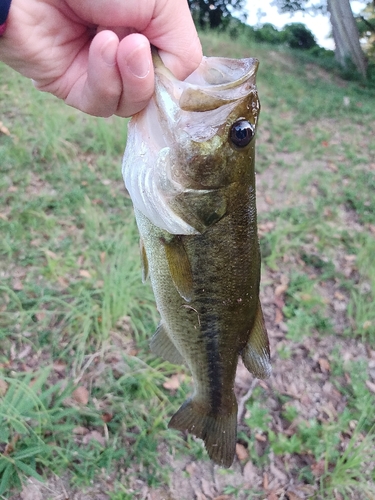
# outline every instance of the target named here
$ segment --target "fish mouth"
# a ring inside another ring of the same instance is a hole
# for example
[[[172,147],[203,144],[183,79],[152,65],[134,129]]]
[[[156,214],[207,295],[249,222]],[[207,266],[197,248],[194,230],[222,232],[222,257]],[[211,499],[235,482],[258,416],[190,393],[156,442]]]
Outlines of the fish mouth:
[[[182,111],[195,112],[202,112],[214,110],[222,106],[246,97],[255,89],[255,80],[259,62],[254,57],[240,60],[217,57],[203,57],[200,65],[184,82],[178,81],[163,64],[160,58],[156,59],[154,55],[156,86],[163,88],[157,97],[165,112],[171,109],[170,103],[166,106],[166,96],[164,90],[174,102]]]
[[[185,81],[179,81],[174,76],[163,64],[159,56],[154,56],[155,72],[155,91],[154,102],[163,134],[153,134],[155,139],[163,143],[163,136],[168,135],[168,130],[173,131],[173,139],[178,141],[176,131],[180,138],[182,133],[187,133],[190,139],[197,142],[203,142],[211,139],[226,122],[230,114],[243,100],[248,99],[251,94],[256,94],[255,80],[259,62],[254,57],[240,60],[217,57],[203,57],[201,64]]]
[[[222,106],[246,97],[255,87],[255,79],[259,63],[257,59],[251,58],[236,60],[224,58],[203,58],[202,62],[198,69],[185,80],[185,83],[189,85],[183,91],[180,97],[179,102],[180,108],[185,111],[196,112],[208,111],[216,109]]]

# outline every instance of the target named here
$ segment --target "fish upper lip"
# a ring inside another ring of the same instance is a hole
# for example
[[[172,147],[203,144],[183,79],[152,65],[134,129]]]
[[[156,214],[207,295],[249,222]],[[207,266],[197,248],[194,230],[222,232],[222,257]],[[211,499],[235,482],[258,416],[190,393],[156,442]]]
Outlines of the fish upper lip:
[[[155,73],[158,80],[174,104],[172,111],[170,103],[165,102],[161,92],[157,97],[158,103],[166,114],[175,113],[178,107],[181,111],[194,112],[201,112],[210,111],[245,97],[255,90],[255,78],[259,63],[257,59],[251,58],[240,60],[236,60],[224,58],[203,58],[201,66],[184,81],[180,82],[164,67],[156,68]]]

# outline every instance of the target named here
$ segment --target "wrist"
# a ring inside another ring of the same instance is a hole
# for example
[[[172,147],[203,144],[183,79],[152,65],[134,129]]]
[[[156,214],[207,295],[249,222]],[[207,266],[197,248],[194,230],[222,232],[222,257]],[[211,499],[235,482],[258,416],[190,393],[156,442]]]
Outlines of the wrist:
[[[11,0],[2,0],[2,1],[0,5],[0,35],[1,37],[4,33],[6,28],[6,22],[8,15],[11,2]]]

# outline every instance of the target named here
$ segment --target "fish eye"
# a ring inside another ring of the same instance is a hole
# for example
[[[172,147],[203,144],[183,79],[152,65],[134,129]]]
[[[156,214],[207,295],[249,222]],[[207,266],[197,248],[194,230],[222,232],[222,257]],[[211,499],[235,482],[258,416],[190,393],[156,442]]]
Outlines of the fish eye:
[[[239,120],[232,125],[229,136],[233,144],[241,148],[246,146],[250,143],[253,138],[255,134],[255,128],[252,124],[245,120]]]

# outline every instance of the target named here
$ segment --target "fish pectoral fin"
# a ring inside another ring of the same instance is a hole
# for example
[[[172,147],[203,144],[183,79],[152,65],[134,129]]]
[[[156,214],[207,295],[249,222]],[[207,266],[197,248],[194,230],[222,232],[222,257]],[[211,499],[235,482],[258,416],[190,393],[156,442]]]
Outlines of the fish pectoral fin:
[[[232,465],[235,453],[237,426],[237,404],[233,393],[233,401],[227,412],[222,412],[215,414],[210,414],[210,408],[192,398],[185,401],[178,411],[174,415],[169,423],[168,427],[182,431],[186,431],[204,440],[205,446],[210,457],[214,462],[221,466],[228,468]]]
[[[209,227],[216,223],[226,214],[227,208],[227,198],[224,190],[220,189],[215,189],[211,190],[195,190],[185,191],[179,194],[170,202],[170,206],[175,213],[196,230],[202,233]]]
[[[142,281],[144,284],[147,280],[149,276],[149,269],[148,260],[144,244],[142,239],[140,239],[140,254],[141,258],[142,276]]]
[[[188,302],[191,302],[193,291],[193,277],[190,262],[181,238],[180,236],[175,236],[169,241],[161,240],[164,247],[170,273],[173,282],[180,296]]]
[[[268,337],[260,302],[258,302],[258,306],[254,324],[250,334],[249,340],[246,346],[242,351],[241,354],[245,367],[256,377],[262,379],[268,378],[270,376],[272,369],[270,361],[270,353]]]
[[[158,327],[150,342],[150,348],[153,353],[158,356],[174,364],[184,364],[184,360],[182,356],[173,343],[168,334],[162,322]]]

